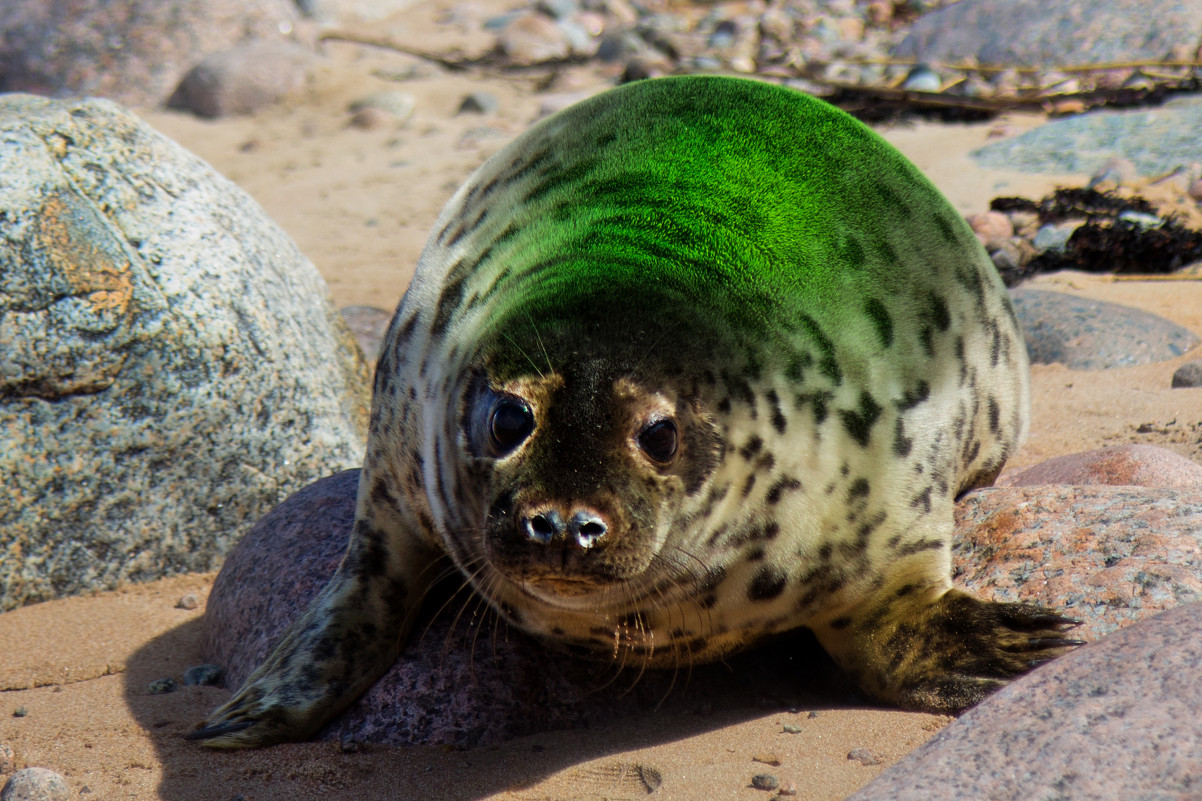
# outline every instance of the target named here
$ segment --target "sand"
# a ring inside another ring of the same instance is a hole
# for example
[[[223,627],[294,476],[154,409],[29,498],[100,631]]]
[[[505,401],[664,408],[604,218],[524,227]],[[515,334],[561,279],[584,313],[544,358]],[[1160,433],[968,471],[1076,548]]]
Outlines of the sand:
[[[796,786],[798,799],[837,800],[859,788],[949,722],[947,717],[876,708],[818,705],[821,714],[755,707],[709,715],[657,712],[610,726],[526,737],[496,747],[465,751],[372,746],[350,754],[327,742],[288,745],[247,753],[213,753],[180,738],[229,693],[220,688],[183,687],[171,694],[150,695],[148,683],[203,662],[199,649],[200,618],[213,575],[194,575],[0,613],[0,741],[15,749],[18,766],[46,766],[67,777],[73,799],[303,799],[307,798],[558,799],[642,798],[656,784],[654,797],[669,799],[764,799],[772,796],[749,785],[754,774],[771,773]],[[590,65],[566,70],[547,91],[537,91],[533,77],[427,71],[426,76],[399,83],[372,74],[423,65],[410,57],[358,45],[330,43],[326,64],[305,91],[285,104],[249,118],[209,121],[161,111],[143,113],[151,124],[197,153],[253,195],[319,267],[338,306],[367,305],[392,309],[404,291],[429,228],[442,204],[475,166],[536,119],[547,94],[597,91],[612,81],[614,69]],[[1033,368],[1033,424],[1028,442],[1009,466],[1012,471],[1057,455],[1123,442],[1159,443],[1198,460],[1196,421],[1202,420],[1202,390],[1169,390],[1169,378],[1188,355],[1170,362],[1088,374],[1050,365]],[[998,131],[1018,131],[1039,123],[1039,117],[1013,117],[976,125],[915,124],[881,130],[934,180],[963,214],[982,211],[996,194],[1039,196],[1058,183],[1080,183],[1083,176],[1034,176],[977,168],[966,154]],[[1032,285],[1136,306],[1202,332],[1202,282],[1122,282],[1077,273],[1040,277]],[[349,126],[348,104],[381,88],[410,92],[418,109],[408,122],[367,131]],[[420,14],[403,25],[377,27],[435,49],[448,44],[445,31]],[[455,114],[464,93],[483,90],[498,96],[500,111],[488,116]],[[881,764],[865,765],[847,755],[865,747]],[[177,608],[176,601],[191,593],[200,603],[192,610]],[[484,44],[470,37],[453,42],[470,53]]]

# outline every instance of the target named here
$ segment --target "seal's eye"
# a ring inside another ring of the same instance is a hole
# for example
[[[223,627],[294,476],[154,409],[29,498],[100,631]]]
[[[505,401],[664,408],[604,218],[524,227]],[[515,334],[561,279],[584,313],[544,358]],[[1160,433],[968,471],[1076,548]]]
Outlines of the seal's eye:
[[[638,442],[641,449],[653,460],[660,463],[670,462],[677,450],[677,429],[674,421],[665,419],[653,423],[642,430],[638,436]]]
[[[493,405],[489,418],[489,431],[494,449],[500,454],[508,453],[530,436],[534,426],[534,417],[528,406],[521,401],[511,398],[501,398]]]

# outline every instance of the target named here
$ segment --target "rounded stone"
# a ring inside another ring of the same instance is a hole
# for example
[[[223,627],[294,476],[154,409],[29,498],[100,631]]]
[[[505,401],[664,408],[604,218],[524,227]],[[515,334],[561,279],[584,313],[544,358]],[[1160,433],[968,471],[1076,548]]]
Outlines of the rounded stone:
[[[68,801],[70,794],[69,788],[64,778],[51,770],[39,767],[31,767],[18,771],[11,776],[0,791],[0,801]]]
[[[362,460],[371,385],[366,366],[316,269],[252,199],[202,161],[107,100],[57,101],[11,93],[0,97],[0,213],[7,221],[0,243],[0,486],[0,609],[184,572],[214,570],[247,525],[300,485]]]
[[[189,110],[202,117],[215,118],[252,114],[275,103],[304,86],[317,56],[293,42],[253,42],[207,56],[187,73],[168,102],[169,107]]]
[[[995,243],[1001,243],[1014,235],[1014,228],[1010,218],[1003,213],[995,211],[988,211],[983,213],[972,215],[966,218],[979,240],[988,248]]]
[[[1159,487],[1202,488],[1202,466],[1168,449],[1144,444],[1125,444],[1055,458],[1033,466],[1011,477],[1004,483],[1008,486],[1034,486],[1052,484],[1087,485],[1118,485]]]
[[[1192,603],[1162,614],[1060,658],[1015,681],[968,712],[847,800],[852,801],[958,801],[965,798],[1017,801],[1034,799],[1192,801],[1198,798],[1198,776],[1202,775],[1202,718],[1193,711],[1202,707],[1202,604]]]
[[[1189,388],[1202,387],[1202,360],[1195,360],[1186,363],[1177,369],[1172,376],[1171,383],[1171,388]]]
[[[1061,363],[1072,369],[1093,370],[1130,366],[1167,360],[1181,355],[1200,342],[1193,332],[1151,313],[1125,306],[1061,293],[1020,287],[1010,291],[1022,327],[1031,362],[1039,364]]]
[[[207,54],[227,49],[244,41],[284,41],[293,34],[300,16],[291,0],[124,0],[120,2],[94,2],[90,0],[4,0],[0,5],[0,62],[3,66],[3,89],[7,92],[27,92],[58,97],[102,96],[135,106],[156,106],[168,98],[184,74]]]

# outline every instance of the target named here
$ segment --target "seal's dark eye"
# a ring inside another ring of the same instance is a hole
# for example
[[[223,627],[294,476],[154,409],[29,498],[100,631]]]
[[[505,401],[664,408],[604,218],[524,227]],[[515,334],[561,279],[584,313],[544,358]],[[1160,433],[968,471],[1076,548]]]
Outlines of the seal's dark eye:
[[[661,420],[648,426],[639,433],[638,442],[641,449],[652,459],[657,462],[666,463],[670,461],[677,451],[677,431],[675,423],[670,420]]]
[[[494,449],[503,454],[513,450],[531,434],[534,426],[534,416],[526,404],[511,398],[502,398],[493,405],[489,418],[489,431]]]

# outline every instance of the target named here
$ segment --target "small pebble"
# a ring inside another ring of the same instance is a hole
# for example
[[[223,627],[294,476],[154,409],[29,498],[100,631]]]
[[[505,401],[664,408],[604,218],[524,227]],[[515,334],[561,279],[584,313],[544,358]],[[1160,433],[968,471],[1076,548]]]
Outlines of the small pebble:
[[[752,756],[753,761],[772,766],[778,767],[782,764],[779,756],[774,753],[763,753]]]
[[[1147,230],[1156,228],[1162,225],[1164,221],[1163,218],[1153,214],[1128,210],[1120,212],[1117,219],[1120,221],[1131,223],[1142,229]]]
[[[769,791],[777,789],[780,783],[777,777],[772,774],[755,774],[751,780],[751,785],[754,789]]]
[[[14,771],[16,766],[15,751],[8,745],[0,742],[0,775],[6,775]]]
[[[373,107],[367,107],[354,112],[349,121],[349,126],[362,130],[380,130],[396,123],[396,118],[382,109]]]
[[[1194,360],[1183,365],[1175,371],[1172,377],[1171,384],[1171,388],[1189,388],[1202,387],[1202,360]]]
[[[154,680],[148,684],[148,690],[150,694],[165,694],[175,692],[178,688],[178,684],[173,678],[167,677]]]
[[[1049,251],[1062,252],[1066,250],[1067,244],[1073,233],[1082,224],[1081,220],[1057,224],[1046,224],[1039,229],[1033,241],[1034,247],[1039,251]]]
[[[819,717],[819,712],[815,710],[810,710],[807,716],[809,719],[813,719]]]
[[[998,243],[1014,235],[1014,228],[1010,218],[1001,212],[993,211],[989,211],[969,216],[967,220],[980,241],[987,247],[994,243]]]
[[[914,67],[907,76],[902,85],[902,89],[908,91],[939,92],[942,87],[942,81],[939,75],[928,66],[920,64]]]
[[[188,686],[220,686],[224,676],[224,668],[211,664],[203,664],[189,668],[184,672],[183,683]]]
[[[32,767],[18,771],[11,776],[0,791],[0,801],[67,801],[70,794],[67,784],[62,776],[46,768]]]
[[[22,706],[18,706],[12,713],[13,717],[17,718],[21,718],[25,717],[28,713],[26,707]]]
[[[479,114],[493,114],[499,109],[499,102],[495,95],[487,92],[473,92],[463,98],[456,114],[472,113]]]
[[[778,796],[793,796],[797,795],[797,789],[796,784],[790,781],[791,782],[784,782],[780,787],[778,791]]]
[[[858,747],[851,750],[847,755],[847,759],[857,761],[862,765],[869,766],[881,764],[881,760],[870,752],[867,748]]]
[[[796,734],[802,731],[801,727],[793,724],[784,724],[783,729],[784,733]]]
[[[175,605],[176,609],[193,610],[199,607],[199,600],[196,595],[190,593],[182,596],[178,599]]]

